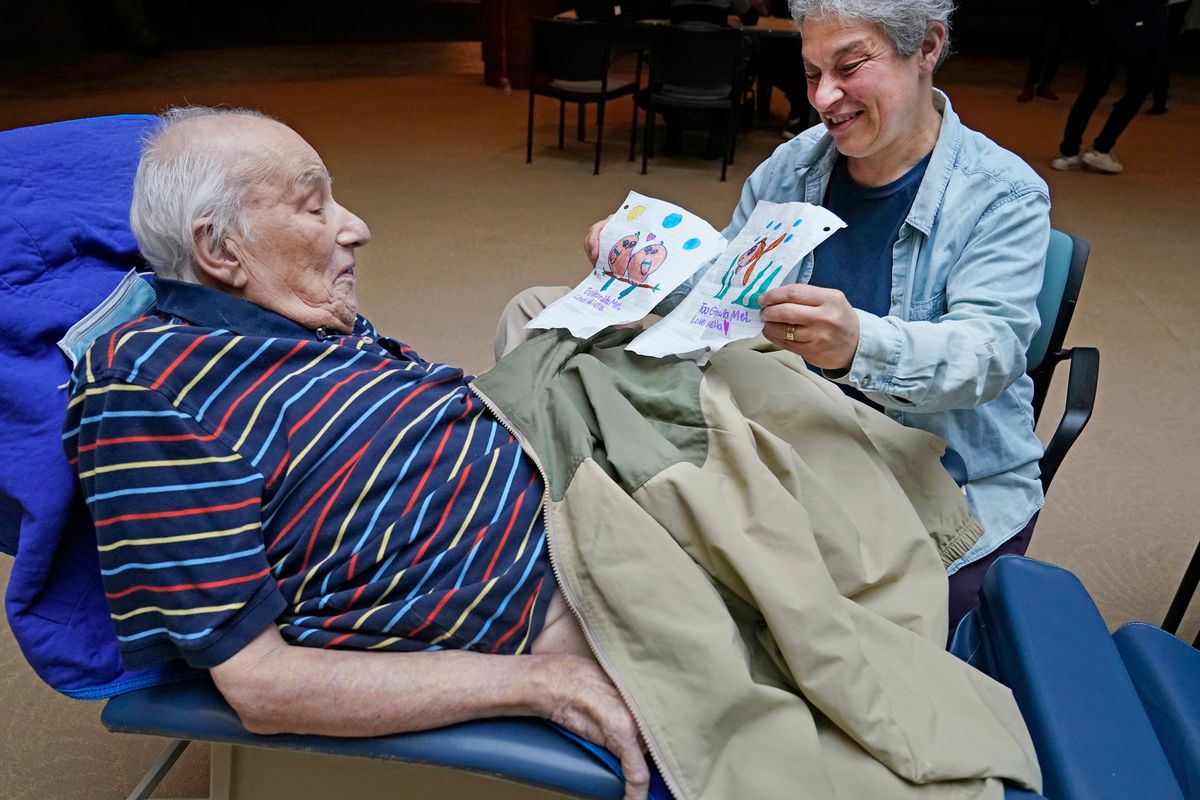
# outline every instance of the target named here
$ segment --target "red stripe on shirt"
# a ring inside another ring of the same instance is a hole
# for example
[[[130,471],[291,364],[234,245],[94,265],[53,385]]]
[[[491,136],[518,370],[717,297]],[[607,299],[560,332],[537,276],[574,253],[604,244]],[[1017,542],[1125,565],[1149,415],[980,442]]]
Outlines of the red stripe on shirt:
[[[129,587],[121,591],[113,593],[106,593],[106,597],[111,600],[119,599],[135,592],[144,591],[159,593],[218,588],[247,582],[264,577],[269,573],[269,567],[253,574],[221,580],[199,583],[180,584],[168,586],[140,585]]]
[[[483,577],[484,582],[489,579],[501,553],[504,551],[505,545],[516,521],[519,517],[520,510],[528,490],[528,485],[525,490],[520,494],[510,513],[510,518],[503,535],[495,550],[493,557]]]
[[[436,528],[426,539],[420,547],[412,563],[414,566],[420,562],[429,546],[437,537],[454,507],[460,492],[467,479],[472,465],[468,464],[461,475],[450,500],[446,506]]]
[[[387,365],[387,361],[383,361],[368,370],[358,370],[333,386],[322,397],[288,432],[289,439],[319,411],[338,390],[358,377],[373,371],[377,371]]]
[[[411,631],[406,638],[414,638],[432,623],[447,603],[454,595],[458,590],[457,586],[446,593],[427,617],[423,623]]]
[[[115,348],[121,332],[127,328],[147,318],[143,316],[128,322],[118,328],[109,335],[109,345],[107,353],[107,358],[108,366],[112,367],[115,354]]]
[[[93,522],[95,527],[102,527],[121,522],[139,520],[171,518],[198,514],[222,512],[239,509],[260,503],[260,498],[254,497],[247,500],[235,503],[213,506],[157,512],[151,512],[123,515]]]
[[[423,490],[428,480],[439,461],[448,440],[454,430],[454,426],[460,422],[469,414],[473,407],[472,398],[468,395],[466,406],[461,414],[457,417],[447,426],[429,463],[401,514],[407,516],[419,498],[423,496]]]
[[[208,334],[198,337],[189,345],[176,357],[150,386],[151,390],[157,390],[175,369],[182,362],[203,342],[209,338]]]
[[[531,594],[527,600],[524,607],[520,618],[492,647],[491,652],[495,653],[512,635],[525,626],[534,601],[539,594],[545,579],[543,577]]]
[[[242,401],[259,387],[287,361],[306,345],[305,341],[298,341],[288,353],[281,357],[273,364],[239,396],[233,402],[228,408],[224,416],[218,425],[214,433],[214,437],[220,435],[228,422]]]

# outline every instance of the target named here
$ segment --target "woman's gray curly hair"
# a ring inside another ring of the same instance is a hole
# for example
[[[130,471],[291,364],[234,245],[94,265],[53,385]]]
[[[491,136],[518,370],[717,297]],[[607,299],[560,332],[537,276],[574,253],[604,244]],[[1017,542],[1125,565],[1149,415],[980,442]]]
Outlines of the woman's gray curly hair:
[[[792,15],[798,26],[810,17],[838,17],[864,21],[878,25],[892,43],[898,54],[905,58],[918,51],[931,23],[940,23],[945,29],[945,39],[937,66],[941,65],[950,52],[950,17],[954,9],[953,0],[788,0]]]
[[[195,137],[167,136],[176,126],[198,118],[225,115],[272,119],[268,115],[249,109],[191,106],[170,109],[159,116],[162,122],[151,131],[145,141],[135,177],[130,216],[130,223],[142,255],[160,277],[196,283],[192,258],[193,222],[207,217],[209,239],[214,248],[235,230],[247,239],[250,235],[243,214],[245,196],[254,176],[243,169],[236,168],[218,149]]]

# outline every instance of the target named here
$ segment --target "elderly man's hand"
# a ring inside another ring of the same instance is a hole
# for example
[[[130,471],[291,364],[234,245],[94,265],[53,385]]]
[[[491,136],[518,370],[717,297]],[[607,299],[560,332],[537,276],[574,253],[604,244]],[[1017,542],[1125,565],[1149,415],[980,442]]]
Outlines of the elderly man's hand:
[[[601,231],[611,218],[612,220],[612,214],[604,219],[598,221],[590,227],[585,237],[584,247],[590,264],[594,265],[599,257],[599,252],[600,248],[599,239]]]
[[[541,661],[545,705],[538,711],[541,715],[586,739],[607,748],[620,760],[625,780],[625,800],[643,800],[647,796],[650,776],[635,722],[617,690],[597,663],[591,658],[571,655],[531,656]]]
[[[764,324],[763,336],[778,346],[800,355],[807,362],[821,369],[836,370],[849,369],[857,350],[860,332],[859,318],[841,291],[801,284],[792,284],[768,290],[759,298]]]

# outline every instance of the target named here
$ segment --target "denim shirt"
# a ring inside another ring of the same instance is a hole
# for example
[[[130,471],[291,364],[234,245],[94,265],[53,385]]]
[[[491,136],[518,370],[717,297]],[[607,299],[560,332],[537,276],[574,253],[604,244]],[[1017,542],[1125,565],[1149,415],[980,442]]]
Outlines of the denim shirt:
[[[1050,237],[1048,187],[1024,161],[962,124],[944,93],[934,89],[933,102],[943,118],[931,160],[893,250],[890,310],[884,318],[858,310],[861,338],[849,371],[824,372],[829,379],[856,387],[899,423],[938,434],[965,460],[969,477],[965,489],[972,513],[985,529],[985,535],[948,569],[949,574],[986,555],[1022,529],[1044,502],[1037,464],[1044,450],[1033,429],[1032,381],[1026,374],[1025,352],[1040,323],[1036,307]],[[781,146],[746,181],[731,223],[722,234],[730,240],[740,231],[758,201],[821,203],[838,153],[824,126],[816,126]],[[815,261],[810,253],[783,282],[808,282]],[[689,290],[694,278],[662,303],[668,309]]]

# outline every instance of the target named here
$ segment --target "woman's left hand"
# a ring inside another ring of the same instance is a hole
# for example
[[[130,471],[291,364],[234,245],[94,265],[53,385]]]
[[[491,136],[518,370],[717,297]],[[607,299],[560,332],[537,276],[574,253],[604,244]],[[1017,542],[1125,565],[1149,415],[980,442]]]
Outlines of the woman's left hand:
[[[859,318],[841,291],[802,284],[791,284],[769,290],[759,298],[764,324],[763,335],[775,345],[800,355],[806,362],[821,369],[834,370],[849,369],[857,350],[860,332]]]

